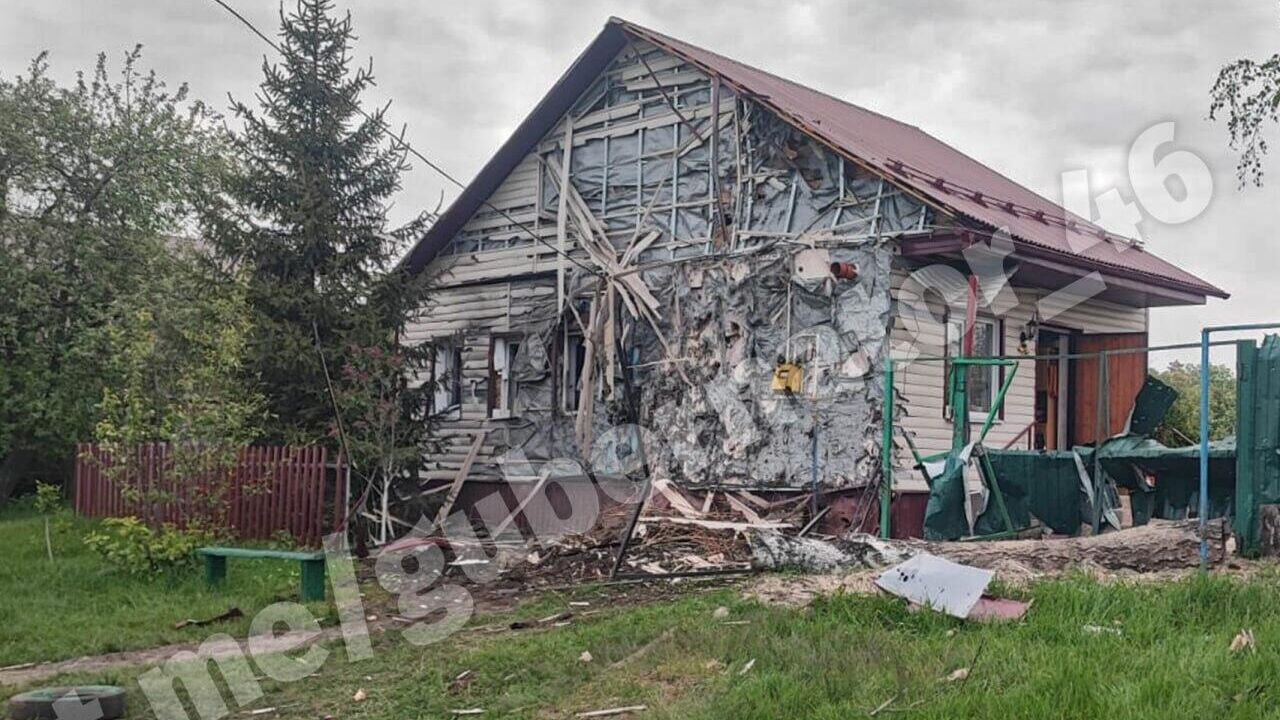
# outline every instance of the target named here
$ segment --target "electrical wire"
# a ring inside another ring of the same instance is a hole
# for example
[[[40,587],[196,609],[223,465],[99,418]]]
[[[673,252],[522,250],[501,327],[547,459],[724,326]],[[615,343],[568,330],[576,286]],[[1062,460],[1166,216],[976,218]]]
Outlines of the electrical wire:
[[[367,120],[375,123],[378,130],[392,142],[393,146],[414,156],[438,174],[461,189],[466,189],[466,185],[412,146],[401,137],[392,132],[383,120],[372,116],[352,100],[343,98],[352,109]],[[481,201],[483,205],[491,209],[539,243],[580,268],[598,277],[603,277],[604,273],[583,263],[541,237],[526,225],[486,200]],[[254,24],[223,0],[212,0],[244,25],[279,54],[284,54],[280,46],[257,28]]]

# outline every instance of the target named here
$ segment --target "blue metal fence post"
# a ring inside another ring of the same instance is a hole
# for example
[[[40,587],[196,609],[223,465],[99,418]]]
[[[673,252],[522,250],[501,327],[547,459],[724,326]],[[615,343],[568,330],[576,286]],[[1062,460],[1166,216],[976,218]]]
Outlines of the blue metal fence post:
[[[1208,561],[1207,518],[1209,505],[1208,498],[1209,454],[1209,407],[1210,377],[1209,371],[1210,351],[1209,343],[1211,330],[1205,327],[1202,331],[1201,342],[1200,388],[1199,412],[1200,416],[1199,461],[1199,492],[1198,519],[1200,540],[1199,553],[1201,570],[1207,569]]]
[[[1199,455],[1200,467],[1199,502],[1198,506],[1200,543],[1200,561],[1202,569],[1207,569],[1208,561],[1207,517],[1209,511],[1208,492],[1209,458],[1209,395],[1210,389],[1209,356],[1211,334],[1218,332],[1231,332],[1280,329],[1280,323],[1252,323],[1235,325],[1208,327],[1202,329],[1201,345],[1200,388],[1200,438]],[[1252,450],[1238,447],[1237,453]]]

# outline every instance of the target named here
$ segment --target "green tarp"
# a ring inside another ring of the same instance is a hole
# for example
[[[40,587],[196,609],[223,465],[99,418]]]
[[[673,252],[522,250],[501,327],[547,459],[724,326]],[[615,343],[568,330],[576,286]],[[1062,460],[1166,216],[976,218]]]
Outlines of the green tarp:
[[[964,477],[968,457],[961,459],[956,452],[947,455],[942,473],[932,479],[930,496],[926,506],[924,522],[924,538],[930,540],[953,540],[969,535],[969,526],[965,509],[966,503],[966,493]]]

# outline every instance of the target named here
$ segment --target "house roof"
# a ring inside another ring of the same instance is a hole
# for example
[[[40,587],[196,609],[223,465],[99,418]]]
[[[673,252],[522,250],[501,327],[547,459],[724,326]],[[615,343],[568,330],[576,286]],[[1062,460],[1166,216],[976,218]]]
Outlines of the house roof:
[[[627,33],[658,46],[728,84],[849,158],[889,177],[940,206],[995,230],[1006,230],[1018,247],[1066,264],[1120,275],[1191,295],[1228,297],[1223,290],[1076,215],[915,127],[625,20],[611,18],[608,24],[407,257],[407,261],[414,270],[423,266],[444,246],[529,151],[536,145],[627,41]]]

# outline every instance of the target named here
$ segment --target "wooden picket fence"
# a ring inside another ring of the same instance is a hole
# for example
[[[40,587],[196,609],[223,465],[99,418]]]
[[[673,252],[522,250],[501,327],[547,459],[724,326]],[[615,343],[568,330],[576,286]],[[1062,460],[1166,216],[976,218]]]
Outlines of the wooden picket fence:
[[[76,513],[89,518],[135,516],[154,526],[166,524],[184,527],[195,517],[208,516],[208,507],[217,504],[219,520],[238,539],[271,539],[283,531],[303,546],[318,546],[324,534],[343,531],[346,523],[347,467],[341,455],[331,460],[326,448],[282,446],[241,448],[233,467],[210,473],[184,483],[177,483],[173,475],[174,460],[167,444],[155,443],[139,445],[126,493],[111,479],[112,455],[93,443],[77,445],[73,502]],[[219,495],[223,502],[212,500]]]

